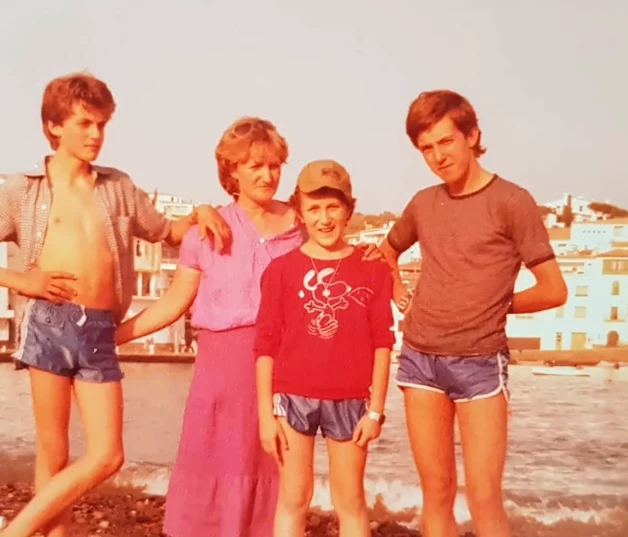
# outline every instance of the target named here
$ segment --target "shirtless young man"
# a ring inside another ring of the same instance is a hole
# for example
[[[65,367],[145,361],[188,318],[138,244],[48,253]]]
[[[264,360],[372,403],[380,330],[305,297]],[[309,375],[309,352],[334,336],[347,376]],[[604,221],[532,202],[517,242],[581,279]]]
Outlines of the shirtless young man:
[[[54,79],[45,89],[41,114],[44,132],[54,152],[32,173],[13,175],[0,187],[0,241],[16,241],[24,255],[25,273],[0,268],[0,284],[28,297],[21,325],[20,346],[15,356],[18,369],[29,368],[37,437],[35,497],[1,533],[2,537],[29,537],[40,530],[50,537],[67,536],[68,508],[86,493],[116,473],[123,463],[123,417],[122,374],[116,357],[115,330],[129,308],[135,285],[134,262],[134,238],[177,245],[193,223],[199,223],[199,228],[212,233],[219,249],[231,234],[219,216],[208,206],[196,209],[191,217],[170,222],[154,208],[147,194],[137,188],[128,176],[119,170],[92,165],[103,145],[106,126],[115,109],[115,101],[105,83],[85,73]],[[68,429],[72,391],[76,399],[86,434],[86,454],[68,467]]]
[[[403,389],[408,433],[423,492],[422,526],[425,537],[457,537],[453,508],[457,492],[454,446],[454,419],[457,414],[463,450],[466,498],[479,537],[506,537],[510,535],[502,498],[502,478],[507,446],[508,343],[505,331],[507,313],[530,313],[564,305],[568,293],[535,201],[526,190],[482,168],[478,160],[485,151],[475,111],[465,98],[449,90],[424,92],[410,105],[405,128],[412,143],[422,154],[430,169],[444,182],[417,192],[389,233],[380,249],[395,268],[399,255],[418,241],[422,252],[421,275],[414,295],[406,294],[397,273],[395,300],[405,312],[402,348],[396,382]],[[536,278],[535,286],[514,294],[514,285],[523,262]]]

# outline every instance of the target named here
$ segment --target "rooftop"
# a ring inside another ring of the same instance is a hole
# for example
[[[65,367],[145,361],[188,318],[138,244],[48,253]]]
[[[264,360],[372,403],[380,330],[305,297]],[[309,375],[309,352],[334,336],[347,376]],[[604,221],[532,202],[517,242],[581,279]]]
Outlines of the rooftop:
[[[580,222],[575,222],[571,225],[574,227],[576,226],[597,225],[628,225],[628,217],[620,217],[616,218],[612,218],[603,220],[599,220]]]

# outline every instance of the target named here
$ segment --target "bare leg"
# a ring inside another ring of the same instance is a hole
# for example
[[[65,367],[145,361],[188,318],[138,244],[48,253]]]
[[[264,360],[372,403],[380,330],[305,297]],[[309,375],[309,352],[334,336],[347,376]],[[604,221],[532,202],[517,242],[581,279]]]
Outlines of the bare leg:
[[[34,368],[29,368],[37,439],[36,445],[35,488],[36,494],[49,482],[51,478],[67,466],[69,454],[69,420],[71,407],[72,385],[72,379],[56,375]],[[71,511],[66,511],[44,530],[44,534],[48,537],[65,537],[69,535],[67,525],[71,520]]]
[[[121,383],[94,384],[75,381],[74,389],[86,434],[87,444],[86,454],[80,459],[57,474],[49,480],[2,534],[2,537],[31,537],[34,533],[50,524],[81,497],[117,472],[123,463],[122,431],[123,409]]]
[[[457,491],[457,479],[454,446],[454,424],[455,410],[454,403],[440,392],[415,388],[404,388],[404,398],[407,427],[413,456],[421,481],[423,496],[422,527],[424,537],[458,537],[453,508]]]
[[[367,456],[367,449],[359,447],[353,441],[341,442],[327,439],[327,444],[329,456],[331,497],[338,516],[340,529],[340,537],[367,537],[371,535],[364,488],[364,474]]]
[[[313,459],[315,438],[297,433],[289,426],[284,418],[278,418],[284,430],[288,445],[288,450],[282,450],[283,464],[279,466],[280,478],[280,485],[275,520],[274,537],[301,537],[305,536],[306,517],[313,495]]]
[[[492,397],[457,404],[457,412],[463,450],[467,499],[472,517],[478,533],[478,537],[510,537],[507,517],[503,506],[502,483],[507,446],[508,414],[508,405],[505,397],[503,393]]]

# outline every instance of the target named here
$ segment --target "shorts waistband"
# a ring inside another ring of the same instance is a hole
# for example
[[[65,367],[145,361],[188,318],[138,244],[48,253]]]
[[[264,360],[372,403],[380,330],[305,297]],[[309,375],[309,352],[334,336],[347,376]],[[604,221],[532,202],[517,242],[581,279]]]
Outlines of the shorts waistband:
[[[32,304],[34,308],[46,311],[54,311],[68,317],[79,315],[84,315],[89,319],[99,321],[107,321],[114,322],[114,314],[113,310],[92,308],[66,301],[59,304],[56,304],[47,300],[39,298],[34,300]]]

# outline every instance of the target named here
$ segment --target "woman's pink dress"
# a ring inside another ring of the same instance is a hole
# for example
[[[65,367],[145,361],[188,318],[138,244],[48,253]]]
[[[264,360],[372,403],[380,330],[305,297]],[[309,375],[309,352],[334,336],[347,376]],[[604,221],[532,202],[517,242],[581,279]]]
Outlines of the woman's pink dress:
[[[263,451],[259,440],[253,345],[260,298],[260,282],[262,273],[271,260],[301,245],[303,240],[302,231],[297,227],[270,239],[262,238],[244,211],[234,203],[219,210],[231,228],[234,236],[231,252],[225,256],[214,253],[208,241],[200,241],[196,226],[188,232],[181,247],[179,264],[203,272],[200,287],[193,309],[192,324],[200,329],[195,370],[185,411],[179,450],[167,497],[164,532],[174,537],[271,537],[278,489],[278,473],[274,460]]]

